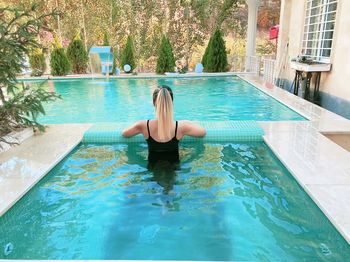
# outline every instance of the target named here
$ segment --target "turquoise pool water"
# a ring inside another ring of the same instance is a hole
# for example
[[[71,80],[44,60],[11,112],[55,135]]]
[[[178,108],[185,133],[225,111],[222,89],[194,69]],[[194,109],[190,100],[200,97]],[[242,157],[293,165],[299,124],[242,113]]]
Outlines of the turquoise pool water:
[[[176,170],[147,170],[147,144],[80,145],[0,219],[0,258],[15,259],[109,259],[234,260],[273,261],[350,261],[350,247],[318,208],[286,170],[263,142],[209,144],[185,146],[181,149],[182,163]]]
[[[86,123],[109,122],[126,122],[155,117],[151,98],[154,87],[165,84],[173,88],[175,99],[175,118],[181,119],[209,121],[242,120],[274,121],[281,120],[306,120],[302,116],[285,106],[248,83],[236,77],[208,77],[206,78],[170,78],[148,79],[120,79],[107,81],[102,79],[88,80],[61,80],[49,81],[43,84],[48,90],[55,91],[62,95],[62,100],[46,105],[46,115],[40,119],[44,123]],[[35,82],[27,82],[32,85],[39,85]]]

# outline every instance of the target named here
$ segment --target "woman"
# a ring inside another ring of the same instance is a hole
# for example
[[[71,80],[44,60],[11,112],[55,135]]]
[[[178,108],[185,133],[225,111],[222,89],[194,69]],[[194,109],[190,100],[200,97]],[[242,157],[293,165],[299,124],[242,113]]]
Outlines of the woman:
[[[173,94],[170,87],[164,85],[157,88],[153,93],[153,101],[156,111],[156,120],[145,120],[136,122],[135,124],[123,131],[123,137],[130,137],[142,133],[148,144],[149,157],[148,155],[149,164],[162,160],[172,162],[179,162],[179,142],[185,135],[197,137],[201,137],[205,136],[206,132],[204,128],[189,121],[174,121],[173,116]]]

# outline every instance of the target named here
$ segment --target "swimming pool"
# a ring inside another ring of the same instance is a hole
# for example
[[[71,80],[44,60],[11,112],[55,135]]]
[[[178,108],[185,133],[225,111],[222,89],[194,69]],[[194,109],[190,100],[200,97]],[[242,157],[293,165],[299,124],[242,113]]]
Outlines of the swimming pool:
[[[7,247],[8,255],[0,251],[0,258],[15,259],[129,259],[215,260],[304,261],[349,261],[350,247],[263,142],[241,142],[237,143],[212,143],[183,145],[181,151],[181,166],[166,173],[157,170],[150,171],[147,167],[147,147],[146,143],[134,144],[81,144],[0,219],[0,247]]]
[[[63,99],[45,106],[47,114],[39,119],[44,123],[87,123],[110,122],[125,122],[153,118],[154,112],[151,96],[155,86],[166,84],[173,88],[175,99],[175,119],[183,119],[205,121],[246,120],[268,121],[289,120],[305,120],[305,118],[297,113],[238,77],[198,77],[196,78],[149,78],[115,79],[107,80],[103,79],[51,80],[43,84],[44,88],[61,94]],[[28,82],[28,84],[36,86],[40,82]]]

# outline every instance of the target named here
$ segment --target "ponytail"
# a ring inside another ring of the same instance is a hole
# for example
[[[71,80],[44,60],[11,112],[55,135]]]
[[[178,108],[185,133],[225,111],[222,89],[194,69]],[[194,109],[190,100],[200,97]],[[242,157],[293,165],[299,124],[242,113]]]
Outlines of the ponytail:
[[[158,135],[160,140],[165,141],[170,140],[173,136],[173,129],[174,125],[173,116],[173,96],[172,92],[170,88],[166,86],[162,86],[154,92],[153,100],[156,108],[156,115],[158,122]]]

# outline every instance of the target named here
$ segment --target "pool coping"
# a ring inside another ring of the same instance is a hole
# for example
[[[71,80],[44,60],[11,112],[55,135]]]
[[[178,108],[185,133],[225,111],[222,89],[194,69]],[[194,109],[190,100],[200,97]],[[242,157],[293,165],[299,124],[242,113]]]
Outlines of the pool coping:
[[[320,133],[350,133],[350,121],[287,92],[252,75],[239,75],[240,78],[302,115],[309,119],[309,121],[258,121],[265,131],[264,140],[274,153],[329,219],[350,245],[350,154]],[[47,133],[29,138],[19,146],[14,147],[0,155],[0,188],[4,188],[0,193],[0,202],[5,203],[0,205],[0,217],[11,207],[58,163],[80,143],[84,133],[92,124],[61,124],[59,125],[50,125]],[[301,151],[297,148],[303,148],[307,151],[313,145],[317,150],[307,152],[313,156],[313,163],[299,160]],[[326,167],[324,163],[328,158],[334,166]],[[291,160],[290,153],[295,159]],[[310,173],[315,176],[310,177]]]
[[[140,73],[136,75],[128,74],[115,75],[107,76],[100,74],[81,74],[62,76],[58,76],[46,75],[38,77],[19,77],[16,79],[20,82],[21,81],[27,81],[50,80],[70,80],[75,79],[73,80],[88,79],[114,79],[112,80],[119,79],[142,79],[142,78],[146,79],[169,78],[193,78],[227,76],[237,76],[238,74],[243,75],[250,75],[254,73],[250,72],[232,72],[210,73],[197,73],[189,72],[191,73],[180,74],[164,75],[160,75],[152,73]]]

